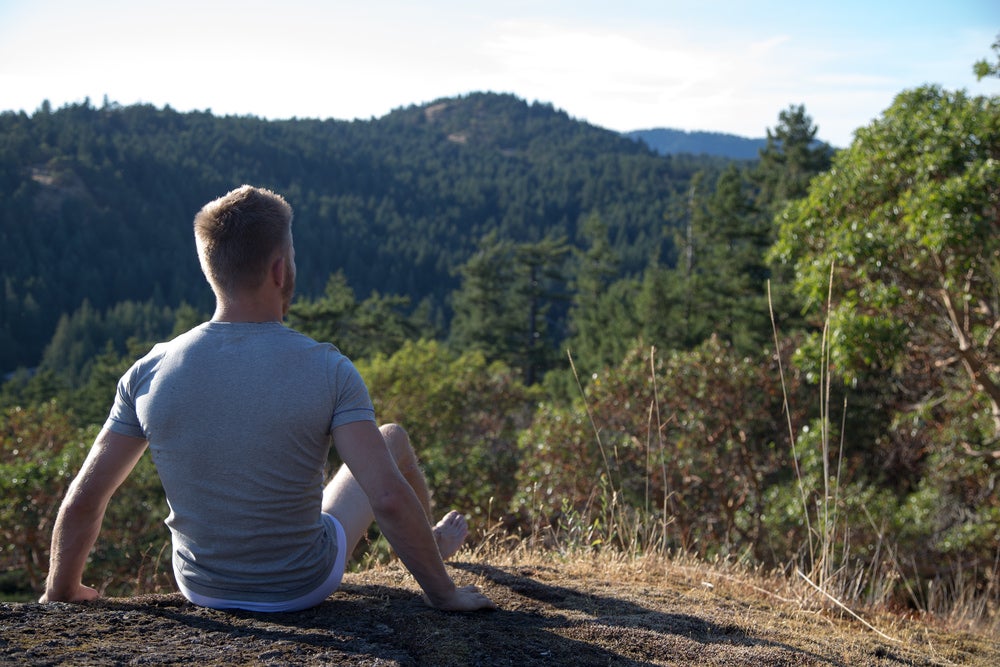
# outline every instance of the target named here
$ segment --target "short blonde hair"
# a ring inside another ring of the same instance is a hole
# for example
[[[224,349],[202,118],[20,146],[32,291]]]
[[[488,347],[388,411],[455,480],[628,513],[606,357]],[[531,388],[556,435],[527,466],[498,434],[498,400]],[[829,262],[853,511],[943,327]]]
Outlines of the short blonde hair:
[[[194,219],[194,229],[199,260],[204,274],[213,288],[226,294],[259,287],[265,278],[269,263],[275,251],[291,244],[292,207],[281,196],[267,189],[244,185],[203,206]]]

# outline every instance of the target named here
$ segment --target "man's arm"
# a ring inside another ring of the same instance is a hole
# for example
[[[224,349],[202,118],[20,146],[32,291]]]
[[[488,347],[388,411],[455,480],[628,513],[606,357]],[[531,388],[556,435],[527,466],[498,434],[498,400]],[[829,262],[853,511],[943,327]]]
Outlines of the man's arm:
[[[146,449],[146,440],[121,435],[103,428],[96,440],[60,507],[53,531],[50,558],[50,565],[45,592],[39,602],[64,601],[75,602],[98,598],[97,590],[82,584],[82,577],[87,558],[97,539],[108,502],[115,491],[127,477]]]
[[[494,603],[472,586],[456,587],[444,565],[425,512],[412,488],[399,471],[386,445],[382,435],[372,422],[363,421],[348,424],[337,428],[334,433],[334,440],[339,455],[367,496],[379,528],[404,564],[422,588],[429,603],[438,609],[466,611],[496,607]]]

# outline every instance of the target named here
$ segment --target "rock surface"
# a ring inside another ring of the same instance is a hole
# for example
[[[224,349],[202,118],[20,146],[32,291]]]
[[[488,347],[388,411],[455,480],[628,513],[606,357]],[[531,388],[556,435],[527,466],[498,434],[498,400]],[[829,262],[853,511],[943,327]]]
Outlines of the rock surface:
[[[315,609],[291,614],[224,612],[194,607],[177,594],[101,599],[85,605],[20,603],[0,604],[0,664],[67,665],[456,665],[867,665],[1000,664],[1000,645],[984,634],[951,631],[928,622],[887,615],[882,628],[892,639],[885,639],[848,616],[810,608],[742,582],[728,582],[703,571],[689,573],[666,566],[660,573],[639,567],[573,564],[566,568],[552,561],[499,566],[457,562],[449,565],[458,584],[476,583],[501,606],[498,611],[461,614],[439,612],[426,607],[408,574],[396,564],[346,576],[343,588]]]

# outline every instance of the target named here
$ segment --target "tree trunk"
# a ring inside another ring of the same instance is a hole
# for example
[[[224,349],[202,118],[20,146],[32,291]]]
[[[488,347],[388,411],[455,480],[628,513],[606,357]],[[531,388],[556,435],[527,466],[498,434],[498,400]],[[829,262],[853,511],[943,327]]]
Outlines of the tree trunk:
[[[959,350],[962,362],[969,375],[974,387],[984,392],[989,400],[992,414],[994,431],[994,439],[1000,438],[1000,386],[992,380],[984,364],[974,350],[967,348]]]
[[[954,306],[954,302],[947,288],[942,287],[940,291],[942,302],[948,314],[949,325],[952,331],[960,358],[972,382],[972,387],[985,393],[990,403],[993,422],[993,440],[1000,438],[1000,386],[990,377],[987,365],[977,352],[975,343],[967,329],[968,323],[968,318],[960,318]],[[939,268],[943,265],[942,259],[936,257]]]

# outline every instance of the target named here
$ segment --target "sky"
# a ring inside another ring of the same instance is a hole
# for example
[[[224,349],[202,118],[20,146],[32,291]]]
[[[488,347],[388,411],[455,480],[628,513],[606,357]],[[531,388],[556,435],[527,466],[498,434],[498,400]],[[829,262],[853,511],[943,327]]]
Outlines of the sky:
[[[978,95],[1000,95],[1000,78],[977,82],[971,68],[978,59],[998,59],[991,47],[1000,35],[1000,0],[862,0],[819,1],[655,0],[409,0],[239,0],[0,0],[0,111],[35,112],[46,99],[54,108],[77,102],[168,105],[178,111],[209,110],[218,115],[251,115],[269,119],[302,118],[371,119],[400,108],[480,91],[511,93],[527,101],[548,103],[579,120],[619,132],[659,127],[762,137],[788,106],[802,104],[819,129],[818,137],[840,148],[850,144],[854,131],[880,116],[899,92],[929,83]]]

